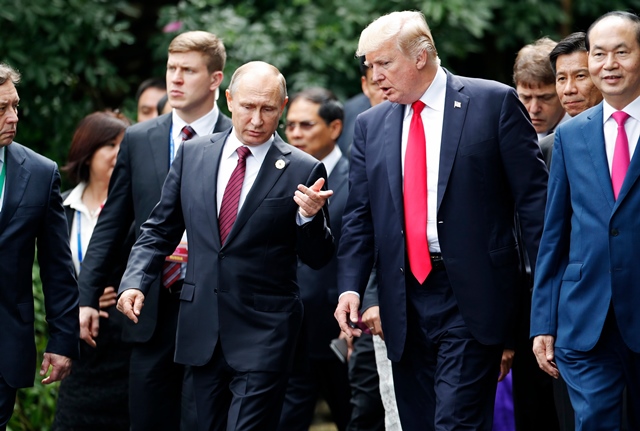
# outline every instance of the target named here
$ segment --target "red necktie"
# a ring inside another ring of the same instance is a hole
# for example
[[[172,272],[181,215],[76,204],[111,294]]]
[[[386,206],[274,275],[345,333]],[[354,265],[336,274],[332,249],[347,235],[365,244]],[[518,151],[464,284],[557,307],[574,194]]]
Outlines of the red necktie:
[[[619,192],[621,188],[630,163],[629,145],[627,135],[624,126],[625,122],[629,118],[629,114],[622,111],[617,111],[612,114],[612,116],[618,125],[618,131],[615,146],[611,173],[612,185],[615,199],[617,200]]]
[[[405,223],[407,250],[411,271],[420,284],[424,282],[432,268],[427,239],[427,192],[426,151],[426,142],[423,123],[421,117],[421,112],[426,105],[419,100],[412,104],[413,114],[411,121],[405,157],[404,178],[404,201]]]
[[[224,244],[237,216],[239,201],[244,179],[246,168],[246,159],[251,153],[248,147],[241,146],[236,150],[238,154],[238,162],[226,186],[221,205],[219,215],[219,227],[221,244]]]
[[[182,263],[172,262],[165,262],[163,266],[162,280],[164,288],[170,288],[175,282],[181,278],[181,273]],[[180,132],[179,137],[182,143],[193,138],[197,135],[194,129],[189,125],[185,125]],[[178,255],[183,254],[187,254],[187,249],[179,246],[174,254]]]

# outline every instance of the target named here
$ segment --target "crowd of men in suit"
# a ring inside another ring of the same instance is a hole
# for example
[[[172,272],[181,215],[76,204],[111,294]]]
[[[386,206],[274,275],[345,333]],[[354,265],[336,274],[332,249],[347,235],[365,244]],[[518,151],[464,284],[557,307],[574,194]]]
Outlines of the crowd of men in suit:
[[[454,75],[441,66],[434,38],[422,13],[405,11],[381,16],[362,31],[356,53],[363,61],[363,90],[373,106],[355,119],[347,146],[339,146],[345,118],[343,106],[328,89],[308,89],[289,98],[285,78],[274,65],[255,60],[236,69],[224,94],[231,119],[216,106],[226,59],[224,44],[213,34],[201,31],[182,33],[169,44],[166,77],[167,95],[172,111],[126,129],[106,199],[76,283],[55,163],[16,143],[19,72],[0,64],[0,344],[9,354],[0,358],[0,430],[7,427],[18,388],[33,385],[34,317],[31,271],[37,244],[50,338],[40,371],[45,384],[64,379],[78,353],[79,338],[93,346],[100,342],[100,296],[132,228],[136,239],[118,293],[118,309],[129,318],[122,339],[132,343],[129,389],[130,430],[308,430],[319,393],[328,401],[338,429],[385,429],[384,412],[398,411],[399,424],[386,423],[389,430],[492,430],[497,383],[514,363],[513,386],[517,429],[640,430],[640,316],[640,288],[633,259],[640,254],[636,216],[640,210],[640,161],[632,158],[640,135],[640,17],[626,12],[610,12],[597,19],[585,33],[572,34],[557,44],[544,38],[520,50],[514,68],[515,89],[501,83]],[[393,383],[377,378],[372,337],[384,341]],[[348,367],[328,347],[334,338],[344,339],[353,351]],[[284,141],[276,131],[287,106]],[[392,395],[372,396],[387,384]]]

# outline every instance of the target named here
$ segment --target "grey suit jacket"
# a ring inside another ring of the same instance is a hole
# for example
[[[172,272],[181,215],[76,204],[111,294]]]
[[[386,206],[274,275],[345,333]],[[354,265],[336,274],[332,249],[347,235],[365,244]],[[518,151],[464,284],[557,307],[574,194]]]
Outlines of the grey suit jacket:
[[[282,372],[290,369],[303,315],[303,308],[296,279],[297,257],[312,268],[320,268],[330,260],[334,250],[326,207],[309,222],[299,227],[295,219],[299,209],[292,197],[299,184],[311,185],[320,177],[327,178],[324,166],[314,158],[281,140],[277,135],[267,154],[253,185],[224,244],[220,243],[217,215],[216,191],[219,160],[229,132],[191,140],[182,145],[167,177],[160,201],[143,227],[141,234],[133,249],[119,291],[135,288],[149,296],[160,288],[156,280],[161,270],[165,256],[174,250],[186,228],[189,244],[189,256],[184,284],[181,292],[175,358],[178,363],[199,366],[209,362],[218,343],[228,364],[238,371],[267,371]]]

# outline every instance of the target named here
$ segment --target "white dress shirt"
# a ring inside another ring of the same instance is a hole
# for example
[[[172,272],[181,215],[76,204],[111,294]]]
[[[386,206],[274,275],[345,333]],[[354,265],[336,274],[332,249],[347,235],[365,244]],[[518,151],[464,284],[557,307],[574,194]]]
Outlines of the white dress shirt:
[[[640,138],[640,96],[621,110],[630,115],[625,124],[625,130],[628,137],[630,161],[633,157],[637,143]],[[611,173],[614,152],[617,135],[617,122],[613,119],[612,114],[617,111],[604,100],[603,103],[603,124],[606,153],[608,161],[609,172]]]
[[[4,198],[6,186],[6,174],[5,176],[5,181],[0,192],[0,211],[2,210],[3,202],[4,202]],[[5,155],[5,147],[1,147],[0,150],[0,169],[2,169],[4,165]]]
[[[189,124],[194,130],[198,136],[205,136],[211,134],[219,117],[219,111],[216,104],[214,104],[213,109],[206,114],[195,121]],[[174,108],[172,112],[172,121],[171,138],[175,144],[173,149],[174,151],[173,157],[174,159],[182,140],[180,134],[184,126],[188,125],[179,115]]]
[[[420,99],[426,105],[421,114],[424,127],[427,148],[426,149],[427,179],[428,197],[427,201],[428,207],[427,213],[428,217],[427,224],[427,238],[430,252],[439,253],[440,249],[437,230],[437,189],[439,174],[439,166],[445,104],[447,77],[443,69],[439,66],[434,79]],[[401,154],[403,177],[404,178],[405,157],[411,120],[413,113],[412,105],[405,105],[405,110],[402,128],[402,143]]]
[[[237,164],[238,158],[237,148],[244,145],[240,142],[235,133],[235,129],[232,129],[224,145],[221,157],[217,180],[217,192],[216,196],[217,204],[217,213],[219,214],[224,192],[228,182]],[[252,152],[246,159],[246,169],[238,207],[238,214],[248,194],[253,185],[268,151],[274,140],[273,135],[269,140],[260,145],[254,146],[245,146]]]
[[[82,196],[86,187],[86,183],[81,182],[72,190],[63,203],[64,206],[68,206],[75,210],[74,216],[69,236],[73,262],[76,271],[76,275],[79,274],[81,266],[81,260],[86,254],[90,239],[95,228],[101,208],[93,213],[86,207],[82,200]],[[78,214],[80,214],[80,222],[78,225]]]

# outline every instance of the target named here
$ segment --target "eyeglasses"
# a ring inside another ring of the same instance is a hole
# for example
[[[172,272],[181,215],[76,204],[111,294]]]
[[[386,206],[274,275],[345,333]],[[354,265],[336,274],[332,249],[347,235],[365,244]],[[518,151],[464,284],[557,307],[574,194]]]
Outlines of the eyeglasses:
[[[284,125],[285,129],[289,131],[293,131],[297,126],[299,126],[301,130],[306,131],[311,130],[317,123],[318,122],[310,121],[303,121],[299,122],[286,122]]]

